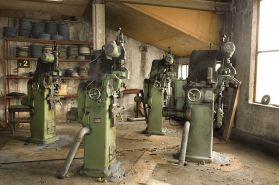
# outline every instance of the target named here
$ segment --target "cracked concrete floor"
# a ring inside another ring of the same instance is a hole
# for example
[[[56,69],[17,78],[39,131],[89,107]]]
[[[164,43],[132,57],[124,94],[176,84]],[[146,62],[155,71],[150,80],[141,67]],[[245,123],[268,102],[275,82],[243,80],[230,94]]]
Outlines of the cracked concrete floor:
[[[260,151],[249,148],[248,146],[233,142],[226,143],[218,139],[214,138],[214,151],[233,155],[242,163],[243,167],[238,170],[230,172],[225,172],[211,165],[199,165],[196,163],[187,163],[187,166],[180,166],[176,165],[177,160],[172,156],[179,151],[180,139],[182,132],[182,126],[171,126],[167,120],[164,124],[167,128],[167,137],[165,140],[145,138],[137,138],[146,126],[145,122],[138,122],[121,122],[117,124],[117,160],[121,162],[121,166],[128,177],[132,174],[138,173],[135,167],[138,162],[148,153],[154,158],[155,162],[149,175],[145,177],[145,182],[131,181],[126,182],[125,184],[169,184],[178,185],[183,184],[187,185],[212,184],[227,184],[231,185],[246,184],[279,184],[279,159],[270,156]],[[83,159],[74,159],[68,174],[68,178],[62,179],[56,179],[65,160],[47,160],[47,155],[46,160],[27,162],[18,162],[14,163],[0,164],[0,184],[6,185],[7,184],[25,185],[34,184],[73,184],[120,184],[112,182],[99,182],[100,179],[80,175],[78,171],[83,164]],[[30,134],[28,126],[19,128],[13,136],[9,131],[0,131],[0,148],[2,149],[9,140],[18,140],[23,142]],[[57,126],[57,131],[58,135],[67,135],[73,138],[82,126],[76,123],[66,123]],[[177,125],[177,122],[172,121],[172,125]],[[144,179],[140,175],[139,179]],[[69,149],[70,145],[65,146]],[[84,147],[81,144],[80,148]],[[4,151],[0,150],[0,153]]]

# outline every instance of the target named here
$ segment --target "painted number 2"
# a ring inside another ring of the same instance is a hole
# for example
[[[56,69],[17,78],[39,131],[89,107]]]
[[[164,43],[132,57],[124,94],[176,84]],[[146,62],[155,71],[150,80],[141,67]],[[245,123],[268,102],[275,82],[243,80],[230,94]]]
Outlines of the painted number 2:
[[[29,68],[30,66],[30,65],[29,61],[25,60],[22,60],[18,61],[18,68]]]
[[[26,61],[24,61],[21,63],[20,64],[21,67],[28,67],[28,61],[24,60]]]

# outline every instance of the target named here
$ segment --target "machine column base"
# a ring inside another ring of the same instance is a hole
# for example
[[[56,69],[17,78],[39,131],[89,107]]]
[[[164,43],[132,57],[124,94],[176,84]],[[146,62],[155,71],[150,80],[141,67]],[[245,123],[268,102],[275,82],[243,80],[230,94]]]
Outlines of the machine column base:
[[[213,161],[213,157],[212,156],[210,157],[193,156],[190,156],[186,155],[186,161],[191,162],[198,162],[205,161],[205,163],[212,163]]]
[[[120,166],[120,162],[115,160],[116,161],[111,162],[109,166],[108,170],[100,170],[88,169],[84,168],[84,165],[80,171],[80,174],[82,174],[93,177],[108,177],[112,173],[116,173],[116,170],[118,174],[120,169],[121,172],[122,170]],[[124,172],[123,173],[124,175]]]
[[[59,140],[59,136],[53,136],[53,137],[46,139],[31,138],[31,137],[26,140],[30,143],[41,144],[48,144],[53,142]]]
[[[166,133],[166,129],[163,129],[163,131],[156,131],[150,130],[146,130],[145,133],[151,135],[165,135]]]
[[[95,170],[87,169],[83,167],[82,168],[80,171],[80,174],[89,176],[94,177],[107,177],[111,174],[111,170],[107,169],[109,170]]]

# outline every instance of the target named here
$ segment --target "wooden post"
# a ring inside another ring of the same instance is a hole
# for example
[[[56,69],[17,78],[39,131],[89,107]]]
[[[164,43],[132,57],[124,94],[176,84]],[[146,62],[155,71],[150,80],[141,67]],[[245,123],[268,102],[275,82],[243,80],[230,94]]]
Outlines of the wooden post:
[[[225,127],[224,129],[223,138],[226,142],[228,141],[230,136],[233,123],[235,116],[237,106],[239,97],[240,89],[240,85],[236,88],[234,88],[234,89],[230,105],[228,113],[228,119],[226,121]]]

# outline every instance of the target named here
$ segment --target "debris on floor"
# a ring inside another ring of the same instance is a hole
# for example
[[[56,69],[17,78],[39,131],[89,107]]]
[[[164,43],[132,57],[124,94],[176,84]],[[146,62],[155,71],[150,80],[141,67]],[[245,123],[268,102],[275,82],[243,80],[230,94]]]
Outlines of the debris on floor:
[[[127,177],[119,184],[122,185],[129,185],[143,183],[147,183],[151,176],[155,168],[157,163],[156,162],[150,155],[150,152],[145,152],[138,160],[134,165],[130,171],[128,172]]]
[[[74,139],[71,137],[67,135],[59,135],[59,140],[56,141],[52,143],[46,144],[47,145],[41,144],[36,146],[35,151],[44,151],[55,150],[59,150],[63,147],[73,143]]]
[[[213,162],[219,164],[228,163],[230,161],[230,157],[227,156],[221,153],[213,151],[212,155],[213,157]]]
[[[126,175],[124,170],[122,169],[121,164],[119,161],[115,161],[117,162],[111,163],[109,168],[111,171],[111,175],[109,177],[105,178],[105,181],[118,182],[122,181],[122,180],[125,176]]]
[[[216,151],[213,157],[214,162],[215,163],[209,164],[207,164],[215,169],[216,169],[220,170],[224,172],[229,172],[236,171],[242,168],[243,168],[243,166],[240,160],[239,160],[234,156],[232,154],[224,153],[217,153]],[[214,158],[215,156],[216,158],[215,160]]]
[[[172,137],[164,135],[163,136],[159,135],[149,135],[138,133],[128,133],[130,134],[126,134],[123,138],[125,139],[138,140],[151,141],[166,140],[172,139],[176,139],[176,137]],[[162,144],[164,144],[163,142]]]

